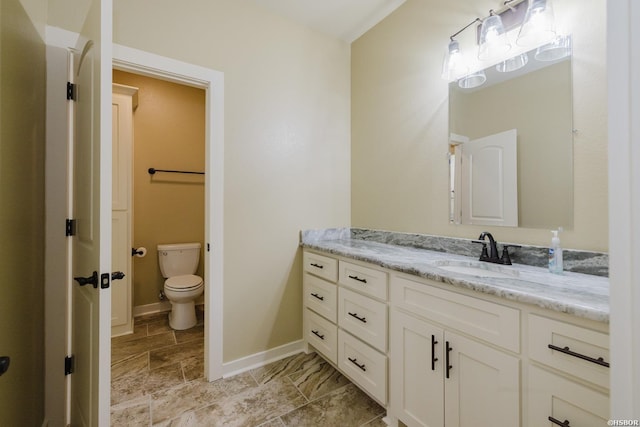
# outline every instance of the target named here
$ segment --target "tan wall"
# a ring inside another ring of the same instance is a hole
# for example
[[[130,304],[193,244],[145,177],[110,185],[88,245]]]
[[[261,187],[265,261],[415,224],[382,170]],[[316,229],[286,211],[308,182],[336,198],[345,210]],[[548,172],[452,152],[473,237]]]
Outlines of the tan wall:
[[[302,335],[302,281],[299,229],[346,226],[350,220],[350,45],[275,15],[248,0],[196,0],[187,4],[168,0],[116,1],[114,5],[114,42],[224,72],[225,84],[224,135],[224,361],[230,361],[300,339]]]
[[[447,82],[440,78],[442,61],[450,36],[475,18],[484,16],[498,4],[489,0],[464,0],[453,2],[430,0],[408,0],[400,8],[352,44],[352,226],[471,238],[475,238],[483,230],[491,231],[501,241],[548,245],[551,236],[547,229],[463,226],[450,225],[448,221],[448,166],[446,158],[448,138]],[[556,0],[554,6],[558,28],[573,35],[573,103],[574,127],[578,130],[574,137],[574,229],[561,234],[564,247],[607,251],[608,244],[607,179],[606,66],[605,1]]]
[[[26,10],[18,0],[3,0],[0,4],[0,223],[0,323],[0,356],[11,356],[10,370],[0,378],[0,426],[41,426],[44,414],[44,389],[43,385],[44,343],[44,173],[45,129],[45,47],[43,39],[46,1],[30,1]]]
[[[204,171],[205,137],[205,94],[204,90],[152,78],[114,70],[113,82],[138,88],[139,105],[134,114],[133,185],[133,247],[147,247],[147,256],[143,258],[133,257],[133,274],[134,306],[157,303],[159,291],[163,288],[164,279],[159,270],[157,251],[157,244],[170,243],[198,242],[204,245],[204,177],[200,175],[187,175],[158,173],[152,176],[148,172],[149,168],[195,171]],[[199,262],[198,274],[203,276],[203,262]]]

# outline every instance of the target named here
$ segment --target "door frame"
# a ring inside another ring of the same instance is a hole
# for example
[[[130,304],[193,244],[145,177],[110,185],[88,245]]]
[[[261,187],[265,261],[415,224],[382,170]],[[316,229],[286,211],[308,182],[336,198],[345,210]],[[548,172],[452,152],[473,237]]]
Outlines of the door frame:
[[[221,378],[223,373],[223,244],[224,142],[224,73],[121,45],[113,44],[113,68],[124,71],[203,89],[206,93],[205,156],[205,243],[211,250],[205,250],[205,376],[210,381]]]

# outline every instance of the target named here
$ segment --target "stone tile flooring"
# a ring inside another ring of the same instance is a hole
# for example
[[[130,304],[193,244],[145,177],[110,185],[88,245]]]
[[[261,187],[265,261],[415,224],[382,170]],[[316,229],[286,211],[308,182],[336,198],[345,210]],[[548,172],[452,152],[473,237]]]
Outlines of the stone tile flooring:
[[[292,426],[345,427],[354,426],[383,427],[385,410],[317,355],[301,353],[233,377],[212,382],[206,382],[203,375],[204,331],[202,321],[194,328],[184,331],[173,331],[169,326],[165,313],[136,317],[134,334],[112,339],[112,367],[111,426],[250,426],[275,427]]]

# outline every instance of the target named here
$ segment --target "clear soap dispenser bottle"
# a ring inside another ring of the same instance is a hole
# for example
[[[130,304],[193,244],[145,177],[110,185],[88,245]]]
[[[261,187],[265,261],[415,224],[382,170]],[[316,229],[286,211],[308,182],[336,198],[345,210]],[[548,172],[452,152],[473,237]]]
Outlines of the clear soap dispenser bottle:
[[[551,240],[551,244],[549,248],[549,272],[556,274],[563,274],[563,254],[562,249],[560,245],[560,240],[558,236],[558,232],[562,230],[560,229],[556,230],[552,230],[553,236]]]

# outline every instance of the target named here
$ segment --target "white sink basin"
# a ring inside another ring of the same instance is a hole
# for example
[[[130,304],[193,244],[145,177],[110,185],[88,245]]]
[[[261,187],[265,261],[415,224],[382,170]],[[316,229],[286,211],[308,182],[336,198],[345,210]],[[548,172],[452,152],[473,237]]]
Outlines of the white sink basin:
[[[501,265],[484,262],[462,261],[439,261],[434,264],[440,269],[452,272],[478,277],[507,278],[519,277],[518,271],[513,269],[507,268]]]

